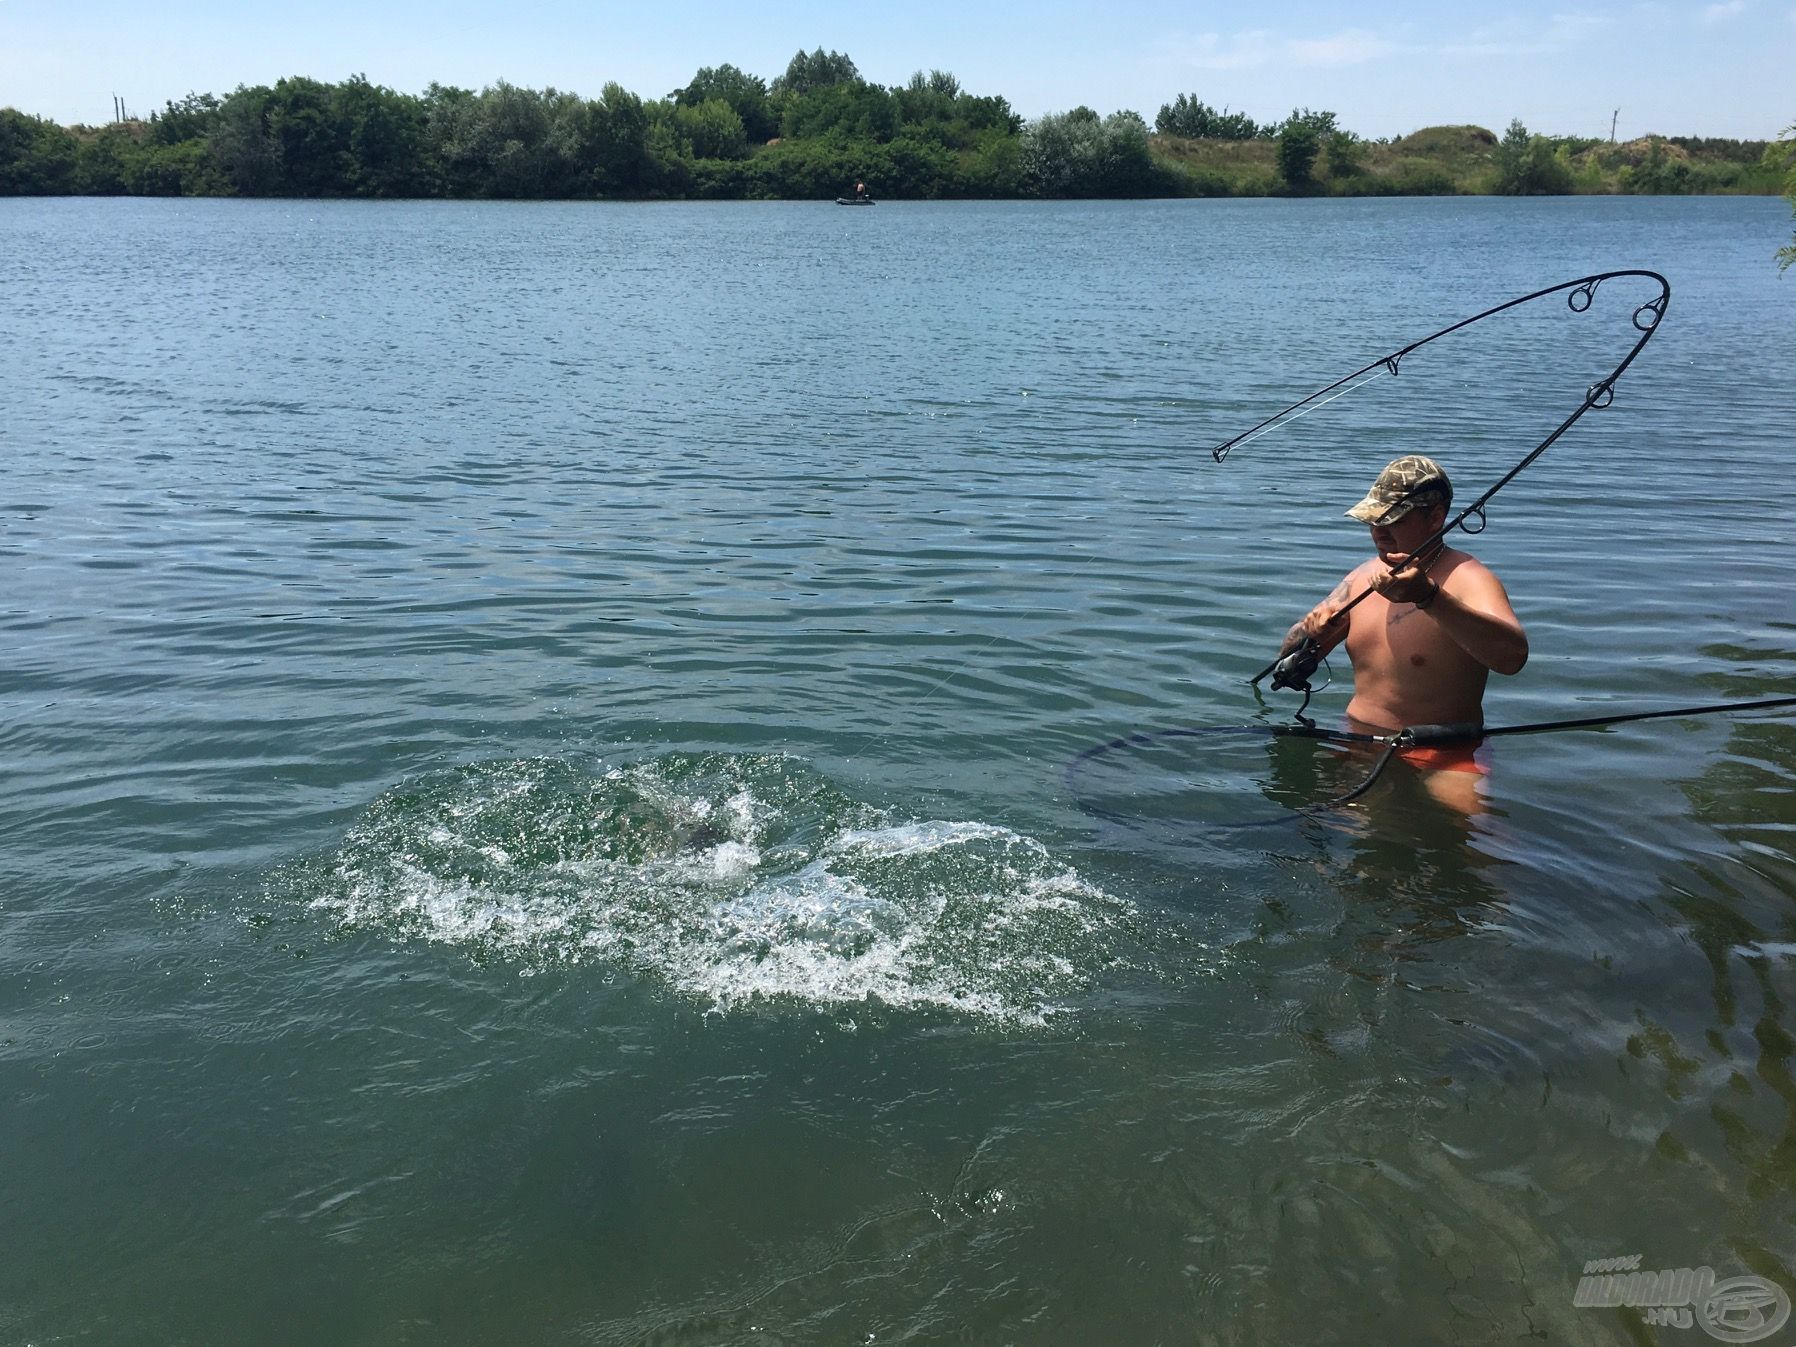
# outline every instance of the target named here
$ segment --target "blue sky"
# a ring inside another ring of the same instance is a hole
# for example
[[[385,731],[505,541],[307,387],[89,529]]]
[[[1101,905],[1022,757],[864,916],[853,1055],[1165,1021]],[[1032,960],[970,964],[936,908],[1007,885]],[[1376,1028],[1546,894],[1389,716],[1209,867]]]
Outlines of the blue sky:
[[[1615,108],[1622,140],[1650,132],[1768,139],[1796,120],[1796,0],[1560,5],[1523,0],[1494,6],[1169,3],[1165,0],[1049,0],[1000,6],[972,0],[908,0],[904,5],[663,3],[581,4],[572,0],[296,2],[289,4],[0,0],[0,103],[67,123],[108,121],[115,92],[139,115],[194,90],[219,93],[297,73],[335,81],[353,73],[416,93],[433,80],[479,88],[497,79],[594,95],[608,79],[650,97],[684,84],[698,67],[728,62],[771,79],[800,47],[845,50],[869,80],[895,84],[917,69],[949,69],[970,92],[1004,94],[1026,117],[1086,104],[1105,112],[1131,107],[1148,117],[1181,91],[1268,121],[1299,105],[1336,111],[1343,126],[1371,137],[1399,135],[1426,125],[1471,121],[1499,131],[1518,116],[1534,131],[1607,136]]]

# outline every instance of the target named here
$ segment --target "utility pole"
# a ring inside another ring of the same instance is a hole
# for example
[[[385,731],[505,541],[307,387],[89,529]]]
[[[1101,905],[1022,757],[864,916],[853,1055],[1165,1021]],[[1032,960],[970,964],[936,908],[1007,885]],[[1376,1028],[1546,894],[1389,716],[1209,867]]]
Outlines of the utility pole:
[[[1616,128],[1619,116],[1619,108],[1616,108],[1612,116],[1611,135],[1610,139],[1611,144],[1615,144]]]

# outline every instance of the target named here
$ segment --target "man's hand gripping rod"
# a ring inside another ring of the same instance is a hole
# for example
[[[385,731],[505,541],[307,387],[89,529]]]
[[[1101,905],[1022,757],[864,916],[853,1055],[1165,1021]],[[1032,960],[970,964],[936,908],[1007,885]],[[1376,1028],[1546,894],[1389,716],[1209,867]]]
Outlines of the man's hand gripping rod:
[[[1255,687],[1270,675],[1274,690],[1289,689],[1306,692],[1312,691],[1309,680],[1325,656],[1321,643],[1313,636],[1305,635],[1293,649],[1283,654],[1249,680]],[[1444,547],[1444,537],[1478,506],[1474,506],[1444,525],[1415,552],[1389,568],[1392,575],[1416,563],[1417,557],[1425,557],[1424,570],[1436,560]],[[1370,585],[1330,617],[1330,623],[1337,621],[1377,590]]]

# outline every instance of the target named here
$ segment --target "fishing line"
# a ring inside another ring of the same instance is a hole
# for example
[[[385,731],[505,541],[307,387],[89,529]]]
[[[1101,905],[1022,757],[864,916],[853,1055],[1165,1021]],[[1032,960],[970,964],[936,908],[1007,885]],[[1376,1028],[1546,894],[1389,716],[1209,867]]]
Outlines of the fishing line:
[[[1501,726],[1460,723],[1412,726],[1388,733],[1367,733],[1327,729],[1310,723],[1192,727],[1155,731],[1139,731],[1085,749],[1069,761],[1062,776],[1078,808],[1092,816],[1128,825],[1139,820],[1103,805],[1082,788],[1081,775],[1092,765],[1118,752],[1181,739],[1203,740],[1218,735],[1253,735],[1274,738],[1303,738],[1326,743],[1375,747],[1382,750],[1371,769],[1353,788],[1324,801],[1292,808],[1278,816],[1233,823],[1186,822],[1218,830],[1279,826],[1332,812],[1364,796],[1376,784],[1393,758],[1412,748],[1470,746],[1492,737],[1589,729],[1650,720],[1739,713],[1796,706],[1796,695],[1746,701],[1697,705]]]
[[[1630,320],[1639,337],[1611,372],[1590,386],[1576,409],[1479,497],[1446,522],[1402,562],[1389,565],[1392,575],[1410,564],[1412,558],[1428,556],[1444,546],[1446,537],[1456,529],[1480,534],[1488,524],[1485,507],[1508,484],[1530,466],[1589,411],[1605,409],[1613,403],[1615,384],[1658,330],[1670,302],[1670,284],[1663,275],[1649,270],[1623,269],[1589,275],[1551,286],[1494,306],[1401,347],[1293,403],[1210,451],[1216,463],[1223,462],[1232,450],[1289,425],[1348,392],[1364,386],[1379,370],[1396,378],[1404,358],[1421,348],[1491,317],[1553,294],[1566,292],[1567,306],[1575,313],[1588,312],[1603,281],[1624,277],[1641,277],[1657,283],[1660,294],[1636,306]],[[1249,680],[1255,686],[1270,675],[1274,689],[1292,689],[1311,694],[1309,680],[1324,654],[1314,637],[1306,636]],[[1334,614],[1336,620],[1376,591],[1367,587]]]
[[[1255,687],[1270,674],[1275,688],[1301,689],[1305,697],[1293,724],[1210,727],[1134,733],[1087,749],[1068,762],[1063,779],[1082,811],[1129,825],[1141,821],[1106,807],[1082,788],[1081,776],[1096,763],[1117,753],[1171,740],[1230,734],[1306,738],[1326,743],[1359,745],[1380,750],[1370,770],[1352,788],[1316,803],[1294,806],[1278,817],[1206,826],[1228,829],[1274,826],[1335,811],[1368,794],[1394,759],[1413,749],[1476,745],[1492,737],[1596,728],[1648,720],[1738,713],[1796,706],[1796,696],[1630,712],[1493,727],[1475,723],[1409,726],[1383,735],[1323,729],[1303,714],[1315,689],[1309,680],[1326,656],[1318,640],[1308,635],[1250,680]],[[1658,295],[1634,307],[1630,321],[1639,335],[1611,372],[1588,387],[1580,404],[1498,480],[1389,569],[1392,575],[1420,561],[1428,564],[1444,550],[1446,537],[1457,528],[1473,535],[1487,527],[1486,506],[1499,492],[1536,461],[1587,413],[1612,405],[1615,385],[1659,328],[1670,302],[1670,283],[1657,272],[1629,269],[1594,274],[1532,292],[1456,322],[1375,360],[1286,407],[1211,451],[1220,464],[1231,451],[1287,426],[1380,376],[1398,376],[1403,359],[1422,347],[1486,319],[1550,295],[1565,292],[1568,307],[1579,315],[1589,310],[1603,281],[1623,277],[1640,277],[1657,283]],[[1369,587],[1330,615],[1331,624],[1377,590]]]
[[[1387,371],[1382,365],[1356,382],[1350,383],[1302,410],[1290,415],[1276,424],[1266,423],[1228,443],[1230,449],[1242,447],[1276,431],[1319,410],[1333,401],[1354,392],[1388,373],[1395,373],[1394,369]],[[1226,458],[1226,450],[1221,455]],[[1216,461],[1223,461],[1220,456]]]
[[[1267,431],[1295,421],[1301,409],[1333,399],[1325,396],[1378,369],[1398,376],[1402,360],[1416,350],[1481,321],[1555,293],[1568,290],[1567,305],[1576,314],[1591,309],[1597,289],[1604,280],[1636,276],[1658,282],[1660,295],[1637,306],[1631,320],[1641,337],[1608,376],[1589,388],[1584,404],[1541,446],[1541,450],[1600,399],[1600,406],[1609,406],[1615,381],[1627,369],[1656,330],[1670,301],[1670,284],[1660,273],[1638,269],[1622,269],[1590,275],[1554,285],[1494,306],[1441,329],[1378,358],[1284,408],[1240,434],[1212,448],[1213,460],[1223,462],[1231,451]]]
[[[1589,410],[1608,406],[1613,401],[1613,385],[1655,332],[1670,300],[1670,284],[1659,273],[1641,270],[1616,270],[1578,278],[1505,302],[1425,336],[1375,360],[1294,403],[1212,450],[1214,461],[1224,462],[1229,452],[1295,422],[1384,375],[1398,376],[1402,360],[1414,351],[1477,322],[1551,294],[1569,290],[1567,304],[1576,314],[1589,310],[1598,287],[1605,280],[1636,275],[1657,281],[1661,294],[1635,308],[1632,323],[1642,336],[1608,376],[1588,388],[1584,402],[1515,467],[1411,554],[1425,555],[1441,546],[1446,535],[1458,527],[1475,534],[1485,527],[1484,505],[1535,460]],[[1251,681],[1255,684],[1277,671],[1273,686],[1300,688],[1306,693],[1304,707],[1313,691],[1307,680],[1323,657],[1318,645],[1306,667],[1298,657],[1311,653],[1304,646],[1276,660]],[[1003,637],[999,632],[966,655],[953,669],[926,690],[918,706],[926,703],[969,667],[974,659]],[[854,762],[870,745],[890,739],[891,729],[869,733],[844,760]],[[1347,611],[1374,591],[1366,590],[1340,611]]]

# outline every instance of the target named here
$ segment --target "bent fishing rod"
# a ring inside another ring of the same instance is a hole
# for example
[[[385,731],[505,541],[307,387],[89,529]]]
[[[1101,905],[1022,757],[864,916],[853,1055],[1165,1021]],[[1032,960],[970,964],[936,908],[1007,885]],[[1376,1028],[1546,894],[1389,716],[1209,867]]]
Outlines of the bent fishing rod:
[[[1615,385],[1658,329],[1670,302],[1670,284],[1661,273],[1637,268],[1597,273],[1548,287],[1492,307],[1410,343],[1313,392],[1211,450],[1214,461],[1222,463],[1231,451],[1293,422],[1384,374],[1397,377],[1402,360],[1414,351],[1483,320],[1558,292],[1567,291],[1567,306],[1576,314],[1590,310],[1598,287],[1606,280],[1637,276],[1658,283],[1659,294],[1635,307],[1630,321],[1640,335],[1613,370],[1588,388],[1580,405],[1502,477],[1398,563],[1389,564],[1390,574],[1436,555],[1445,546],[1445,538],[1456,529],[1475,535],[1488,526],[1485,507],[1500,491],[1537,460],[1587,412],[1607,408],[1613,401]],[[1310,679],[1326,654],[1316,637],[1305,635],[1292,650],[1285,652],[1248,681],[1256,686],[1270,675],[1273,688],[1304,691],[1306,708],[1312,689]],[[1377,591],[1369,586],[1334,613],[1333,622]]]

